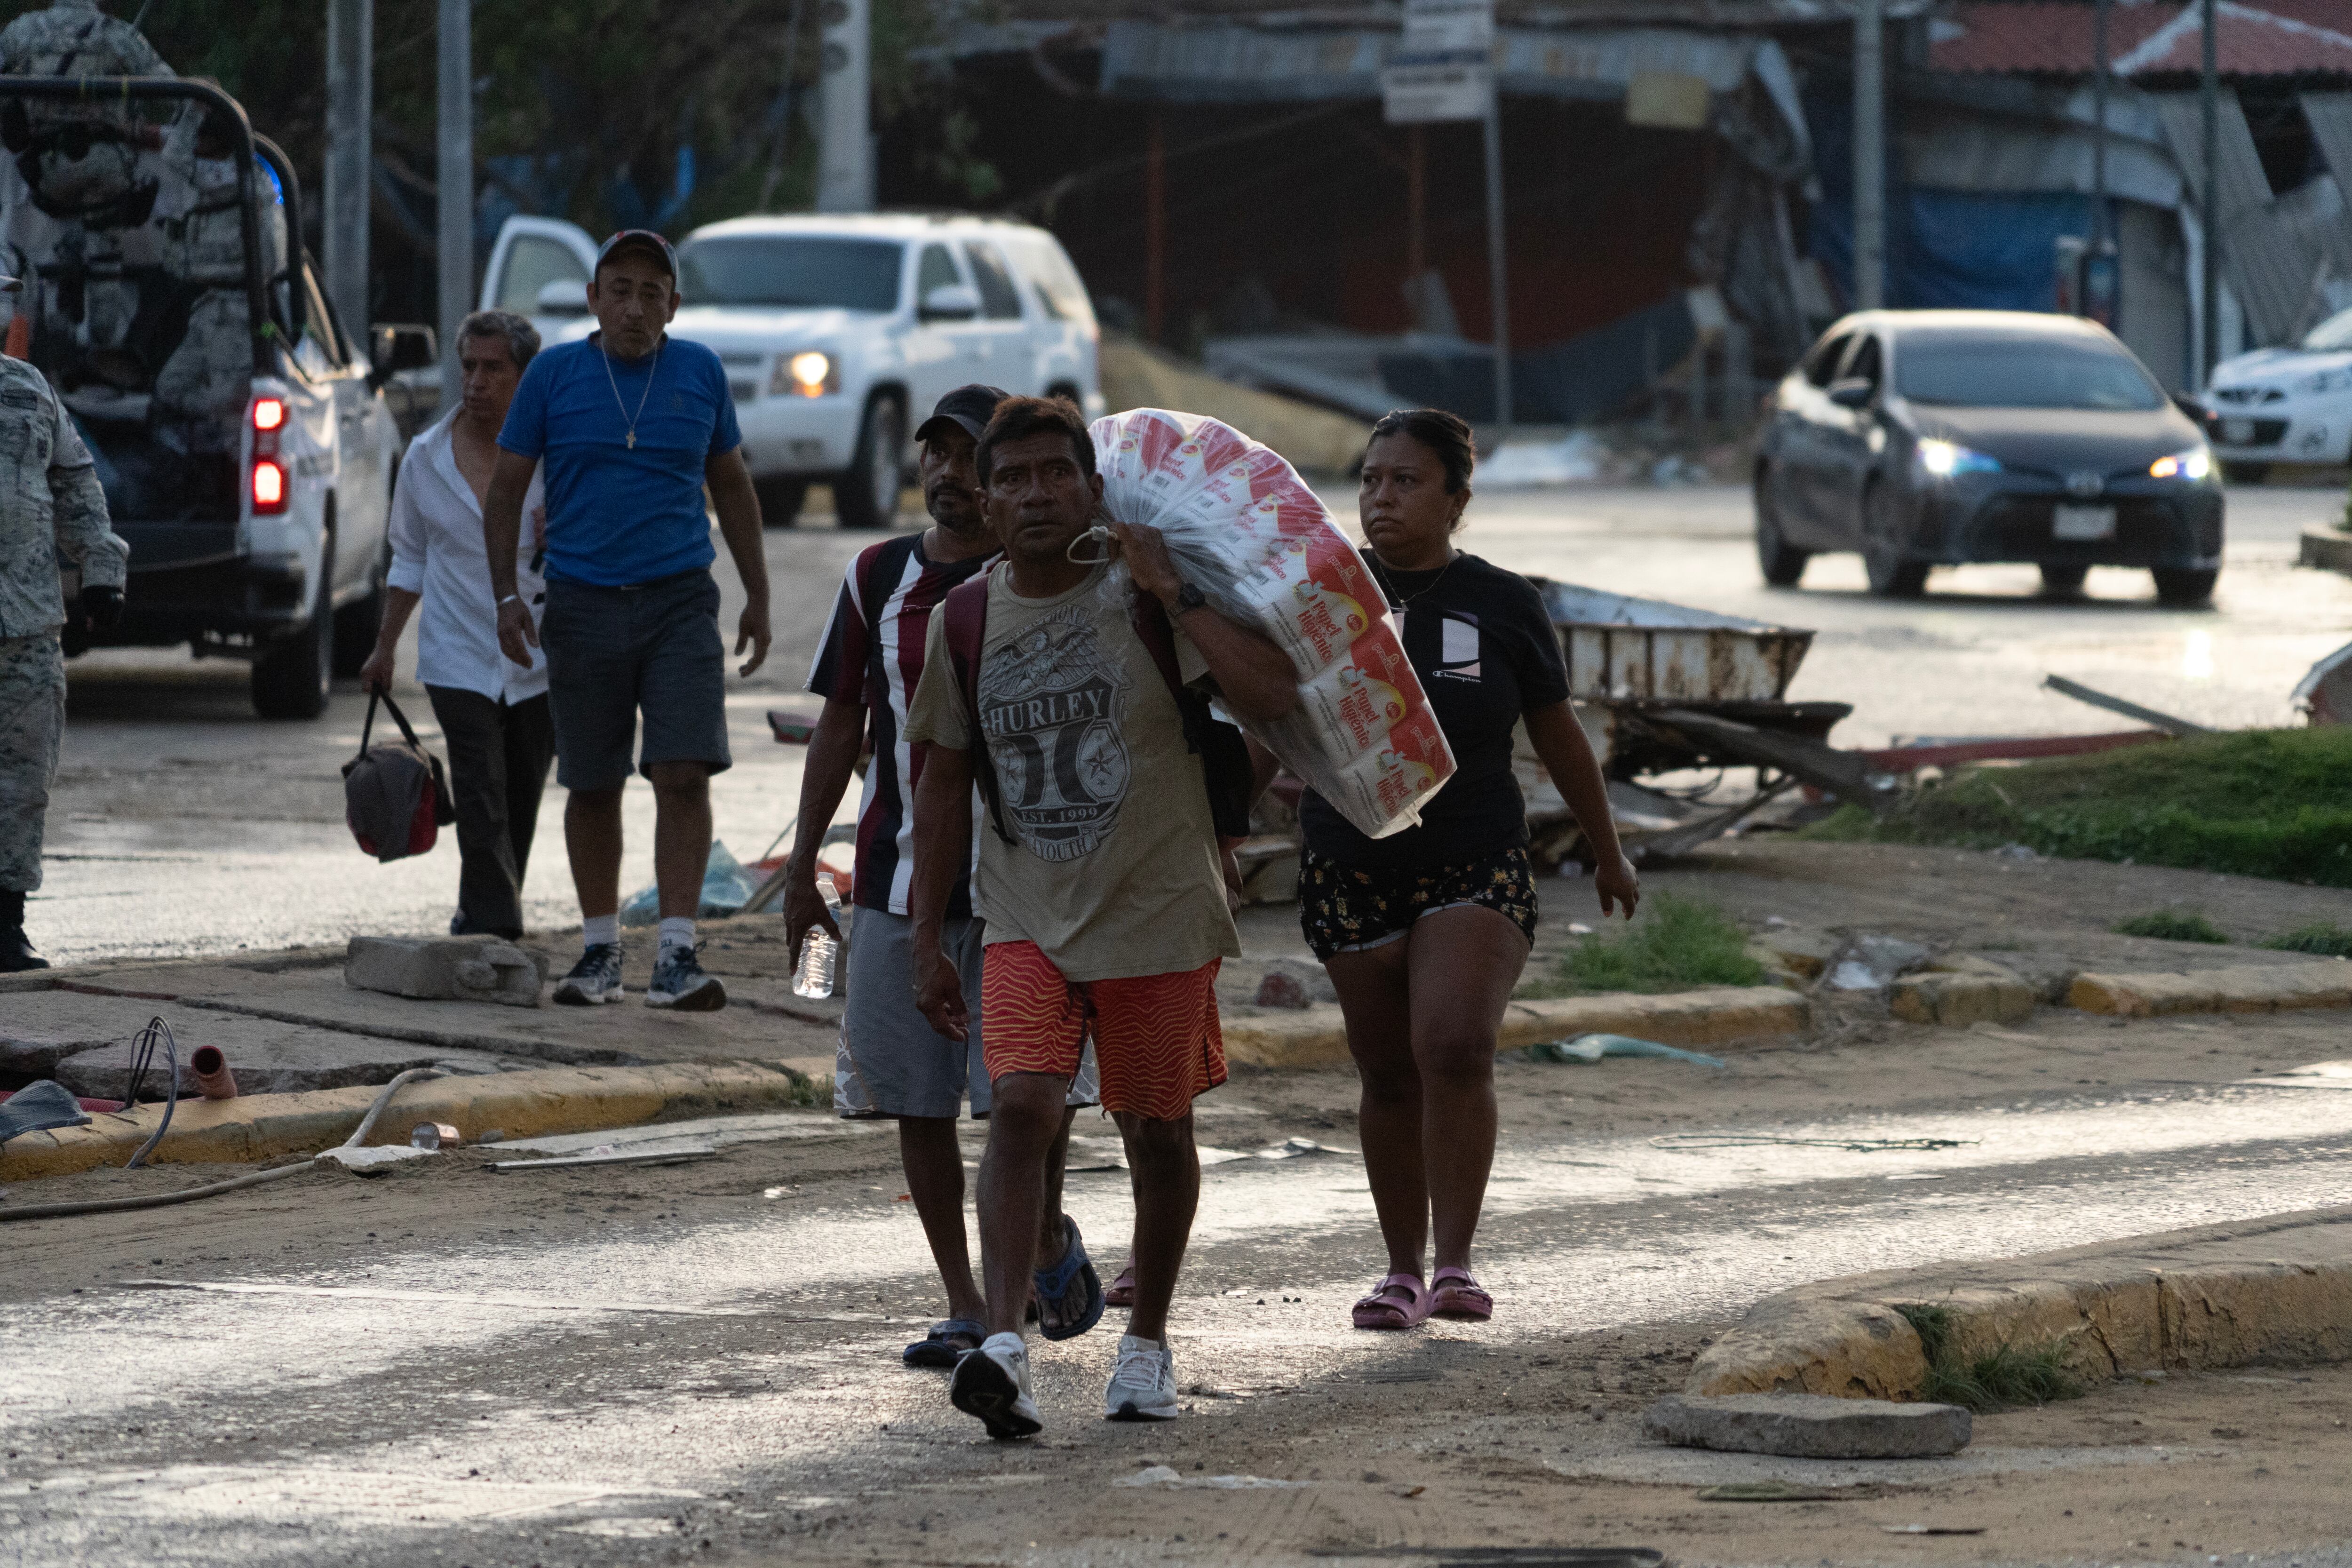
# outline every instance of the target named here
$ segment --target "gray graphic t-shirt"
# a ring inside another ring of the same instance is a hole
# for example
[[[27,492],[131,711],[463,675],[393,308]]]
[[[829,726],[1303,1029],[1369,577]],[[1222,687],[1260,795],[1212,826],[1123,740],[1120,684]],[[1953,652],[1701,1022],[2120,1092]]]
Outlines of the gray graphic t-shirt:
[[[982,816],[974,820],[981,845],[974,898],[990,942],[1033,941],[1075,982],[1186,971],[1240,950],[1228,908],[1199,760],[1187,749],[1176,704],[1129,621],[1126,604],[1107,601],[1099,569],[1072,592],[1040,601],[1014,596],[1002,567],[992,573],[978,692],[982,735],[1013,841],[1008,844]],[[922,677],[910,704],[906,738],[966,751],[971,746],[967,710],[944,646],[945,616],[933,616]],[[1181,670],[1198,679],[1206,666],[1179,629],[1175,639]]]

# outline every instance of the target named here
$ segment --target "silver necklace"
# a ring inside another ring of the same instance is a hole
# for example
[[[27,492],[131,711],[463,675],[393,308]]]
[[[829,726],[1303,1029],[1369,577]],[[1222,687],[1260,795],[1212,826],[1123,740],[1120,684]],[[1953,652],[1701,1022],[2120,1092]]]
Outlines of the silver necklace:
[[[1376,552],[1370,552],[1369,558],[1382,589],[1393,599],[1400,613],[1405,611],[1413,601],[1433,592],[1450,571],[1452,565],[1461,558],[1461,553],[1457,549],[1427,584],[1411,595],[1404,595],[1400,593],[1391,574],[1391,569],[1385,566],[1379,559]]]
[[[616,408],[623,413],[626,421],[626,447],[634,449],[636,426],[643,414],[657,369],[661,344],[658,339],[648,374],[647,384],[635,414],[630,415],[621,398],[612,366],[611,355],[599,339],[598,348],[615,399]]]

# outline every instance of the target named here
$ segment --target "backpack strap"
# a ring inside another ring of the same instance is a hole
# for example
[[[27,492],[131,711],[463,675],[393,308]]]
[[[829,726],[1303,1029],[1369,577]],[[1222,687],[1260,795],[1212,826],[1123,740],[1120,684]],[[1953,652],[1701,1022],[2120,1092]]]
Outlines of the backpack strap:
[[[1208,696],[1185,684],[1174,643],[1172,624],[1158,597],[1138,591],[1130,616],[1132,627],[1151,658],[1178,708],[1188,749],[1202,759],[1204,782],[1216,833],[1223,838],[1247,837],[1255,782],[1254,768],[1241,731],[1213,716]]]
[[[1005,819],[998,784],[982,731],[979,693],[979,676],[985,638],[988,589],[996,567],[992,566],[952,588],[945,596],[938,612],[943,619],[945,647],[966,710],[972,777],[987,807],[993,830],[1008,844],[1014,842]]]

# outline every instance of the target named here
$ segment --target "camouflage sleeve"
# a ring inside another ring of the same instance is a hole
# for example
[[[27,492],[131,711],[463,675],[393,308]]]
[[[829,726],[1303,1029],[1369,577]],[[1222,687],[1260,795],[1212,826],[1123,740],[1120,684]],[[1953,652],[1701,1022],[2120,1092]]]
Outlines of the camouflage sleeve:
[[[52,394],[51,405],[56,425],[52,461],[46,474],[53,500],[55,531],[58,557],[79,568],[83,584],[89,586],[123,586],[127,578],[128,542],[112,531],[106,499],[91,458],[69,416]]]

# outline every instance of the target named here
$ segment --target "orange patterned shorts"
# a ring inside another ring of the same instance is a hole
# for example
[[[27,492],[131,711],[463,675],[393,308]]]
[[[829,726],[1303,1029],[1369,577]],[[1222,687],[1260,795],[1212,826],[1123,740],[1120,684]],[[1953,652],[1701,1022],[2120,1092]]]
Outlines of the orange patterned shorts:
[[[1194,971],[1071,983],[1034,942],[992,943],[985,949],[982,1005],[984,1064],[992,1083],[1012,1073],[1039,1073],[1067,1079],[1077,1071],[1087,1037],[1094,1037],[1103,1109],[1168,1121],[1183,1118],[1195,1097],[1227,1079],[1213,984],[1222,961],[1214,960]]]

